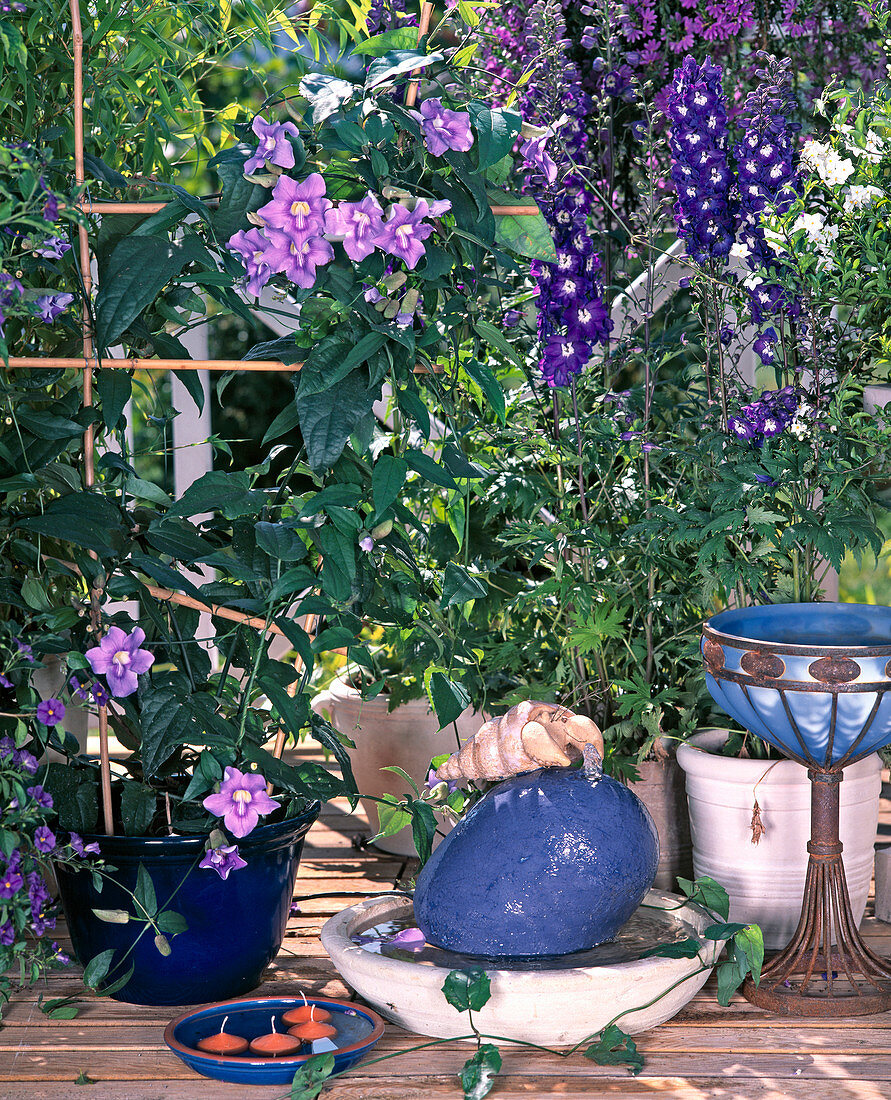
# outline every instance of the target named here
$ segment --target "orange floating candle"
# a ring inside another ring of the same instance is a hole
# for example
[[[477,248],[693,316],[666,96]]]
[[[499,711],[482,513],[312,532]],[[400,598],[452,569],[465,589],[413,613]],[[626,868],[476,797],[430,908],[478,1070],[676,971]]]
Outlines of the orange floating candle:
[[[309,1021],[324,1022],[331,1019],[331,1013],[315,1004],[310,1005],[304,996],[304,1004],[284,1013],[282,1017],[283,1022],[289,1025],[294,1025]]]
[[[248,1042],[245,1038],[224,1032],[229,1017],[227,1015],[222,1022],[220,1032],[206,1037],[198,1041],[197,1048],[206,1052],[222,1055],[238,1055],[248,1050]]]
[[[311,1042],[322,1038],[331,1039],[336,1035],[336,1028],[323,1022],[312,1020],[308,1020],[289,1028],[289,1035],[294,1036],[305,1042]]]
[[[271,1058],[297,1053],[302,1045],[301,1041],[289,1035],[277,1032],[275,1026],[275,1019],[274,1015],[271,1019],[272,1032],[250,1041],[250,1052]]]

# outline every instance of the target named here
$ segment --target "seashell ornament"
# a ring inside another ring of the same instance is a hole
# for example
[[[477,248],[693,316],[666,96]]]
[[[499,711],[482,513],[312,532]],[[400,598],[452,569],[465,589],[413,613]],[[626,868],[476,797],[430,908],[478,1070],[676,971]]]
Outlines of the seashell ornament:
[[[485,722],[475,735],[437,769],[436,778],[442,780],[501,780],[543,767],[566,767],[582,757],[585,744],[593,745],[602,760],[604,752],[604,741],[598,726],[588,717],[576,714],[556,704],[533,701],[524,701],[510,708],[504,715]]]

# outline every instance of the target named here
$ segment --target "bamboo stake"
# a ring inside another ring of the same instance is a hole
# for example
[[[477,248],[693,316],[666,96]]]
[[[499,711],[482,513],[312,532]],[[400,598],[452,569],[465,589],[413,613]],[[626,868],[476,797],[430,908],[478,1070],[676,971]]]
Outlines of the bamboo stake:
[[[243,371],[258,372],[300,372],[304,363],[285,364],[279,361],[255,360],[210,360],[137,358],[117,359],[91,359],[56,357],[17,357],[9,356],[9,369],[51,368],[81,370],[91,377],[92,370],[96,367],[103,369],[162,371],[193,370],[207,370],[213,372]],[[443,373],[444,368],[438,364],[417,364],[413,372],[419,375]]]
[[[86,182],[84,155],[84,92],[83,51],[84,43],[79,0],[70,0],[69,4],[72,22],[73,42],[73,91],[75,178],[78,185]],[[84,368],[83,381],[83,401],[85,408],[93,405],[93,382],[91,364],[94,357],[90,311],[90,300],[92,287],[90,246],[87,227],[81,223],[78,228],[80,268],[83,287],[82,324]],[[107,835],[114,835],[112,809],[111,776],[108,736],[107,708],[101,704],[98,709],[100,752],[100,780],[104,830]],[[88,490],[95,485],[95,438],[93,424],[84,433],[85,484]],[[99,639],[101,620],[100,600],[102,589],[98,583],[90,589],[91,621],[93,631]]]
[[[434,8],[434,4],[425,0],[421,9],[418,32],[418,44],[428,32]],[[416,103],[419,87],[419,80],[413,79],[407,89],[405,97],[405,106],[412,109]],[[411,75],[415,76],[422,70],[418,69]]]

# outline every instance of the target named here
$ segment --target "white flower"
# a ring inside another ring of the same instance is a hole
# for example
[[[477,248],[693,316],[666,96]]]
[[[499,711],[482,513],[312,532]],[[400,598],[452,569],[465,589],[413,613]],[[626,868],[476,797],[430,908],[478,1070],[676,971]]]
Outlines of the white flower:
[[[849,159],[842,159],[833,151],[832,157],[827,159],[827,163],[820,173],[823,182],[830,186],[843,185],[854,172],[853,162]]]
[[[851,160],[842,159],[836,151],[827,143],[822,143],[815,141],[809,141],[802,152],[801,161],[802,166],[818,173],[822,181],[829,186],[834,186],[845,183],[854,171],[854,166]]]
[[[819,239],[824,230],[825,222],[823,216],[818,212],[810,214],[803,214],[799,215],[792,227],[793,232],[801,230],[805,231],[809,239],[815,242]]]
[[[740,259],[747,259],[751,254],[751,248],[745,243],[736,242],[731,247],[729,256]]]
[[[882,192],[879,188],[872,185],[855,185],[848,188],[843,204],[845,212],[851,213],[871,204],[874,199],[881,196]]]

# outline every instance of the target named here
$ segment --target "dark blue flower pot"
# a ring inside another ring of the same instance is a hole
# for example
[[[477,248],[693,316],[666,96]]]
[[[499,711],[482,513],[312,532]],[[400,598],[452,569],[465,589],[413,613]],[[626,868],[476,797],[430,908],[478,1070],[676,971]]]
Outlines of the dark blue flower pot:
[[[493,788],[443,840],[419,875],[413,902],[416,922],[431,943],[458,953],[496,958],[569,954],[611,940],[636,910],[655,877],[659,855],[658,833],[649,813],[633,792],[609,777],[590,777],[581,769],[548,768],[517,776]]]
[[[97,892],[89,872],[72,873],[61,866],[57,870],[61,899],[76,958],[82,965],[110,947],[116,950],[107,985],[134,966],[133,976],[113,997],[130,1003],[160,1005],[196,1004],[231,998],[250,991],[260,983],[262,972],[277,954],[283,940],[305,834],[320,812],[320,803],[313,803],[301,816],[256,828],[237,845],[248,866],[232,871],[225,881],[212,869],[199,869],[197,865],[204,853],[205,836],[156,838],[91,835],[83,839],[98,842],[103,858],[116,869]],[[108,923],[97,918],[92,909],[135,911],[133,900],[117,883],[135,891],[139,867],[143,865],[152,882],[159,909],[167,908],[184,916],[188,930],[168,937],[171,953],[164,957],[155,946],[155,932],[142,922]]]

